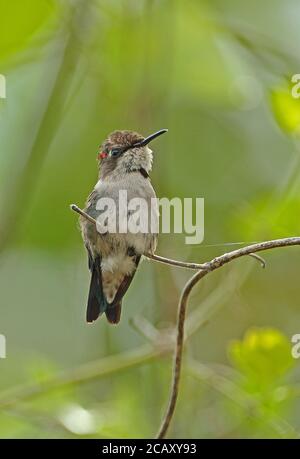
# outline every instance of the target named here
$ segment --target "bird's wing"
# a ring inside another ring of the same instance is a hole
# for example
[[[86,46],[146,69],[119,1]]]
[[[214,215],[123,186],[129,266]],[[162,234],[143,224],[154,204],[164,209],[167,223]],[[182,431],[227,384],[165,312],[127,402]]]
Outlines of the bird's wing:
[[[107,308],[108,304],[105,297],[103,293],[102,280],[101,263],[100,256],[93,260],[88,250],[89,256],[89,265],[91,272],[91,279],[87,307],[86,318],[87,322],[92,322],[96,320]]]

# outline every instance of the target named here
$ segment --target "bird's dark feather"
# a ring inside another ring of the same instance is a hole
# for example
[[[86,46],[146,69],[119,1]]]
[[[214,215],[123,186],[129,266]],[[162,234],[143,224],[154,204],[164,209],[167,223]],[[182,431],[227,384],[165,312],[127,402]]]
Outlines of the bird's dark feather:
[[[149,174],[148,173],[144,168],[140,168],[139,171],[144,178],[149,178]]]
[[[111,306],[111,305],[107,308],[105,312],[108,322],[112,324],[118,324],[120,320],[122,304],[122,300],[118,303],[114,304],[114,306]]]
[[[100,256],[93,260],[89,252],[89,266],[91,266],[91,280],[88,298],[86,317],[87,322],[92,322],[96,320],[107,308],[108,304],[105,297],[103,293],[102,282],[101,263]]]

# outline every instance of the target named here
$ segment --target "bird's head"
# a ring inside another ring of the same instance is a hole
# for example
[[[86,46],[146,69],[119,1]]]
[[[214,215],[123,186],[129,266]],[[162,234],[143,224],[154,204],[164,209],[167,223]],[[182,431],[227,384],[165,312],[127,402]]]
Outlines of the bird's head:
[[[110,134],[100,147],[98,158],[100,166],[100,177],[103,179],[118,174],[123,174],[138,171],[144,171],[146,175],[150,172],[152,164],[152,152],[148,146],[149,143],[157,137],[166,132],[167,132],[167,129],[162,129],[145,138],[141,135],[133,131],[115,131]]]

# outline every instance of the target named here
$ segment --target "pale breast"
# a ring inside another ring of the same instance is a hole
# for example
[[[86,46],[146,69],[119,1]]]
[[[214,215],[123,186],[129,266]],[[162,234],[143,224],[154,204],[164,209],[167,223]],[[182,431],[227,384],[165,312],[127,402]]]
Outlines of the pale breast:
[[[137,254],[142,254],[149,251],[153,253],[156,247],[159,218],[158,206],[155,193],[150,181],[146,179],[138,172],[133,172],[127,174],[116,182],[112,180],[98,181],[95,187],[95,193],[99,199],[104,198],[110,198],[114,202],[114,206],[116,221],[116,232],[110,232],[97,238],[97,244],[100,252],[108,255],[112,252],[122,252],[123,254],[127,252],[128,247],[134,248]],[[96,216],[100,215],[100,210],[95,212]],[[126,212],[123,211],[126,207]]]

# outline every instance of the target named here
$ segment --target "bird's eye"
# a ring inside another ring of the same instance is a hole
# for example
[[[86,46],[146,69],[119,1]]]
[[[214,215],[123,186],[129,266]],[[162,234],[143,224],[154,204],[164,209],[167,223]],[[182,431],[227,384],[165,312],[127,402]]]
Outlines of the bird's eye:
[[[123,151],[119,148],[113,148],[110,152],[110,156],[113,157],[118,157],[122,152]]]

